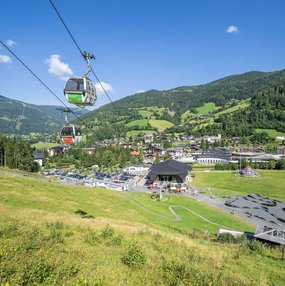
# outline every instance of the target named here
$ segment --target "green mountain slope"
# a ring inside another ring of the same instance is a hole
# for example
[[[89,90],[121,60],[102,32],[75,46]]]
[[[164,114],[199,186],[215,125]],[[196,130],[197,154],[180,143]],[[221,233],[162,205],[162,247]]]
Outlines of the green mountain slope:
[[[202,127],[199,131],[203,134],[216,134],[220,133],[227,136],[248,136],[254,134],[256,129],[270,129],[285,133],[285,80],[283,79],[271,84],[265,88],[257,90],[252,96],[248,108],[241,108],[230,113],[220,113],[211,124]],[[257,138],[257,142],[263,139],[261,138]]]
[[[18,134],[23,135],[31,133],[46,133],[51,134],[57,131],[61,128],[64,123],[63,107],[57,106],[34,105],[15,100],[2,96],[0,96],[0,133],[9,134]],[[80,109],[75,109],[76,114],[79,116],[87,112]],[[72,120],[76,117],[70,113],[70,119]]]
[[[275,129],[278,127],[280,132],[284,132],[284,115],[282,109],[284,106],[283,101],[279,97],[284,96],[283,87],[285,83],[285,70],[273,72],[259,72],[255,71],[237,75],[229,76],[206,84],[195,86],[185,86],[163,91],[152,90],[142,93],[131,95],[117,101],[112,104],[105,105],[87,114],[83,115],[83,120],[90,123],[95,133],[92,139],[94,141],[115,136],[123,136],[131,130],[138,131],[141,129],[152,131],[150,124],[150,120],[164,120],[174,125],[171,129],[172,132],[193,132],[197,135],[208,133],[213,134],[221,133],[228,136],[247,136],[255,134],[255,129],[265,127]],[[256,112],[256,97],[261,98],[263,93],[267,97],[273,96],[279,98],[272,101],[266,99],[261,109]],[[145,126],[132,128],[136,122],[146,120]],[[240,121],[243,124],[235,124]],[[253,115],[258,112],[258,116]],[[261,116],[263,112],[266,116]],[[247,119],[244,118],[246,113]]]
[[[242,100],[250,97],[258,90],[266,87],[276,81],[285,80],[285,70],[274,72],[249,72],[239,75],[234,75],[217,80],[210,83],[196,86],[185,86],[163,91],[153,90],[128,96],[115,102],[116,107],[118,112],[124,117],[126,109],[131,108],[153,107],[153,106],[166,108],[179,114],[182,114],[191,108],[196,108],[210,102],[214,103],[218,106],[222,106],[225,102],[235,99]],[[100,113],[112,113],[113,117],[117,115],[112,104],[107,104],[82,117],[91,120]]]

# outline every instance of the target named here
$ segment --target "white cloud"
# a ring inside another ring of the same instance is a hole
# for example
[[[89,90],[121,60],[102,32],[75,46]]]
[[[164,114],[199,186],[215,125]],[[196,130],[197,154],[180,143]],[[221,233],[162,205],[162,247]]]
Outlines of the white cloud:
[[[226,31],[227,33],[232,34],[238,34],[239,32],[239,30],[237,26],[233,25],[232,25],[228,27]]]
[[[6,55],[0,55],[0,63],[4,63],[7,64],[12,63],[12,61],[10,57]]]
[[[58,77],[63,80],[65,80],[70,76],[74,73],[73,72],[71,68],[70,69],[69,64],[65,63],[60,60],[60,55],[51,55],[50,58],[46,59],[45,62],[49,67],[48,72]]]
[[[114,93],[114,89],[113,88],[110,84],[103,82],[101,82],[102,85],[106,92],[109,93],[109,92]],[[105,93],[100,84],[101,83],[96,83],[95,85],[97,96],[100,96],[105,94]]]
[[[5,42],[7,45],[7,46],[11,47],[17,44],[16,43],[16,42],[10,39],[9,39]]]

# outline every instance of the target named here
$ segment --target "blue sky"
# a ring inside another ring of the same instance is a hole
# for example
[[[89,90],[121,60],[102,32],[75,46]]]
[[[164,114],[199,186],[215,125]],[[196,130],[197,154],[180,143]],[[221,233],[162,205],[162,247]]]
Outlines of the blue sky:
[[[52,0],[56,6],[82,49],[94,54],[96,59],[93,63],[93,68],[99,78],[103,82],[113,101],[134,93],[151,89],[164,90],[186,85],[196,85],[209,82],[225,76],[254,70],[265,71],[279,70],[284,68],[285,56],[284,48],[285,44],[285,0],[135,0],[107,0],[103,1],[91,0]],[[66,77],[72,73],[76,75],[84,75],[86,68],[85,63],[54,11],[48,0],[6,0],[1,2],[0,39],[8,45],[61,99],[65,101],[62,91]],[[4,47],[0,47],[0,94],[15,99],[36,104],[61,104],[36,81]],[[98,90],[98,100],[94,108],[109,102],[106,96]]]

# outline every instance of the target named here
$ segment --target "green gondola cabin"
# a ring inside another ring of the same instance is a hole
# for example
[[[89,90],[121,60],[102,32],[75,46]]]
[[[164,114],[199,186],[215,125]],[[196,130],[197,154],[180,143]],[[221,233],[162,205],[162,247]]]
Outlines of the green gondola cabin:
[[[91,80],[85,76],[86,77],[73,77],[68,79],[65,85],[64,92],[64,94],[68,102],[75,105],[82,107],[87,106],[93,106],[96,100],[97,99],[95,86],[93,85]]]

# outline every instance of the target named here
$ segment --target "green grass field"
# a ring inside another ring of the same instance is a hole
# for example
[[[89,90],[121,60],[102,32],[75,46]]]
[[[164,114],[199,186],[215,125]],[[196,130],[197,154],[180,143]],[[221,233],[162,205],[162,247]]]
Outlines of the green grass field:
[[[206,115],[212,112],[216,109],[218,108],[216,107],[215,103],[205,103],[204,105],[198,108],[197,109],[197,113],[198,111],[197,115],[200,116]]]
[[[193,171],[195,177],[192,183],[193,185],[201,187],[207,187],[212,188],[213,195],[219,196],[230,195],[230,196],[239,194],[243,195],[255,193],[275,199],[277,199],[285,202],[285,193],[284,189],[285,183],[285,171],[265,170],[258,170],[260,176],[255,178],[243,177],[237,175],[233,172],[225,171]]]
[[[218,118],[219,115],[236,111],[237,110],[242,109],[248,107],[249,103],[246,99],[245,101],[241,101],[239,104],[232,107],[226,109],[220,112],[214,114],[214,117],[206,120],[203,120],[203,123],[201,123],[196,126],[195,126],[194,130],[196,130],[202,127],[202,126],[206,126],[214,123],[214,119],[217,118]],[[194,120],[190,120],[189,123],[193,123],[193,124],[201,122],[201,120],[200,120],[192,119]],[[207,107],[204,105],[202,108],[204,107],[207,112]],[[212,105],[209,105],[209,108],[213,107],[213,103]],[[216,106],[215,109],[217,108]],[[204,115],[206,114],[201,114]]]
[[[153,113],[152,111],[146,110],[138,110],[138,113],[142,116],[147,119],[151,117]]]
[[[218,226],[205,221],[184,208],[189,209],[213,222],[245,230],[253,230],[251,226],[227,214],[193,200],[178,196],[171,196],[169,201],[159,202],[151,201],[149,195],[140,193],[116,192],[100,189],[93,189],[76,186],[66,186],[55,183],[40,176],[25,177],[23,172],[10,172],[6,169],[4,174],[0,173],[0,285],[40,285],[44,286],[57,285],[195,285],[199,286],[210,285],[228,286],[233,285],[283,285],[285,277],[285,267],[280,255],[280,249],[262,247],[258,244],[252,244],[245,241],[237,244],[219,243],[211,233],[215,233]],[[174,215],[169,210],[169,206],[178,205],[186,208],[173,207],[182,220],[176,221]],[[85,218],[75,213],[79,209],[94,217]]]
[[[277,136],[285,136],[285,133],[276,131],[277,130],[271,129],[256,129],[254,130],[258,133],[264,132],[268,133],[268,135],[272,138],[276,139]]]
[[[156,128],[158,128],[159,132],[160,131],[166,130],[165,129],[170,127],[173,126],[173,123],[170,122],[165,120],[156,120],[150,119],[152,120],[149,120],[150,125]]]
[[[216,234],[217,225],[210,224],[206,227],[204,221],[183,210],[181,211],[189,219],[184,219],[182,215],[182,221],[174,221],[162,218],[159,214],[166,214],[170,217],[175,218],[168,209],[169,205],[179,205],[191,208],[201,214],[217,223],[222,221],[227,222],[229,226],[247,230],[251,229],[249,225],[240,221],[232,216],[202,204],[194,200],[182,197],[172,196],[168,202],[162,203],[155,202],[150,201],[150,195],[146,194],[121,193],[109,191],[102,189],[93,189],[74,187],[61,186],[52,182],[34,181],[39,179],[28,178],[16,177],[13,178],[13,187],[11,187],[11,177],[3,175],[0,178],[1,191],[0,199],[5,202],[4,205],[12,207],[16,209],[23,208],[46,211],[61,214],[67,213],[73,215],[77,209],[81,209],[93,215],[111,219],[116,219],[120,218],[129,222],[139,223],[143,223],[153,227],[165,229],[169,228],[178,230],[180,232],[186,232],[190,228],[196,228]],[[138,201],[142,206],[135,205],[132,200]],[[157,210],[158,214],[152,214],[151,210]],[[152,209],[147,211],[144,207]],[[36,188],[32,187],[36,184]]]
[[[155,132],[155,130],[131,130],[133,131],[129,131],[125,134],[128,136],[135,136],[142,133],[145,134],[151,134]]]
[[[181,115],[181,117],[182,123],[190,121],[189,120],[189,118],[192,118],[197,116],[198,115],[189,111],[191,110],[187,110],[186,112]]]
[[[152,115],[156,112],[160,117],[162,115],[165,110],[165,108],[163,107],[145,107],[141,109],[139,107],[138,112],[141,116],[142,116],[147,119],[156,119],[154,115]]]
[[[159,120],[151,119],[150,118],[149,123],[152,127],[158,128],[158,130],[162,131],[169,127],[173,126],[173,123],[170,122],[165,120]],[[147,126],[148,121],[147,119],[144,119],[140,120],[136,120],[132,121],[127,124],[128,127],[138,126],[142,127]]]
[[[58,145],[58,143],[50,143],[38,142],[40,143],[36,143],[30,146],[33,146],[31,147],[38,149],[49,148],[54,147]]]
[[[125,125],[129,127],[135,126],[139,126],[142,127],[147,126],[147,124],[148,120],[146,119],[142,119],[140,120],[135,120],[130,122]]]
[[[219,115],[228,113],[236,111],[240,109],[243,109],[249,106],[249,101],[247,100],[243,101],[242,100],[239,104],[232,107],[226,109],[220,112],[216,113],[214,117],[217,118]]]
[[[156,119],[154,115],[154,113],[156,113],[160,116],[162,115],[165,110],[165,108],[153,107],[145,107],[143,108],[139,108],[137,109],[139,114],[142,116],[147,119]]]

